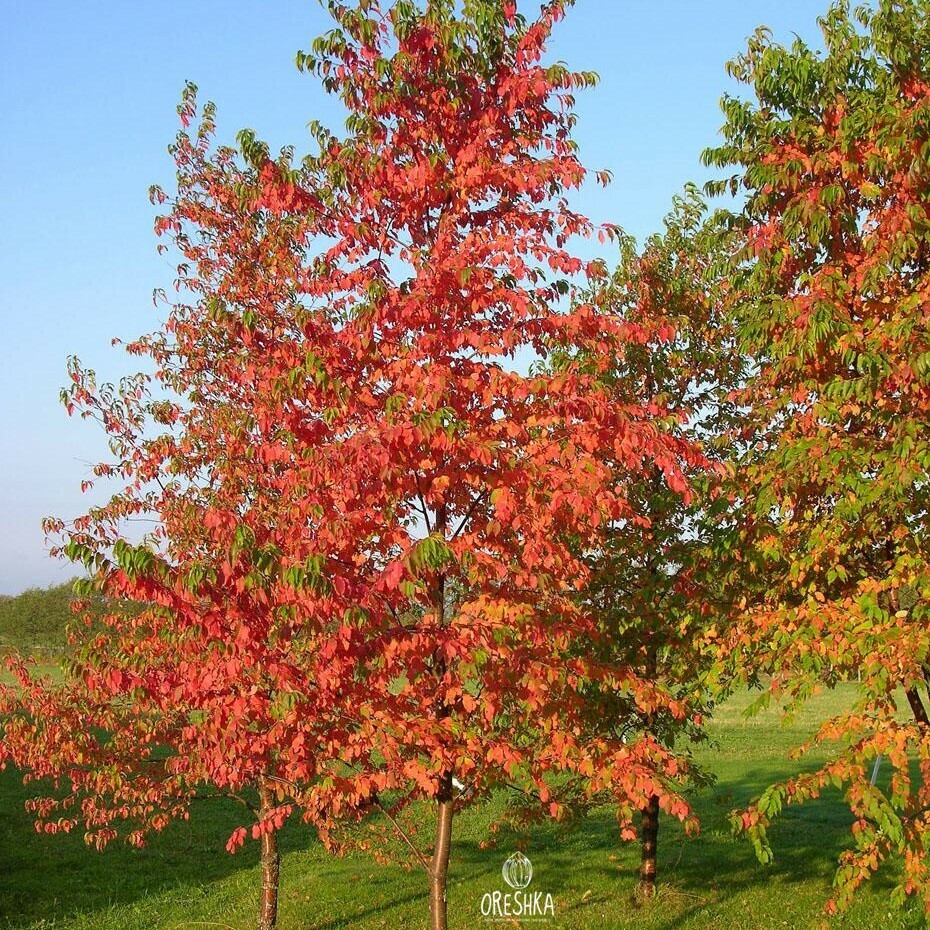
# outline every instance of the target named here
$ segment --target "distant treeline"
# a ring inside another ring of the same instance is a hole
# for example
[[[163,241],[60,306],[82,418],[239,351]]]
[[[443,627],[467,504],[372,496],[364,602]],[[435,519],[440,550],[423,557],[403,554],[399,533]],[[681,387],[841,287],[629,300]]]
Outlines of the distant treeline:
[[[72,599],[73,579],[64,583],[46,588],[30,588],[16,596],[0,596],[0,654],[14,648],[26,654],[60,652],[67,646],[66,627],[71,616],[69,604]]]

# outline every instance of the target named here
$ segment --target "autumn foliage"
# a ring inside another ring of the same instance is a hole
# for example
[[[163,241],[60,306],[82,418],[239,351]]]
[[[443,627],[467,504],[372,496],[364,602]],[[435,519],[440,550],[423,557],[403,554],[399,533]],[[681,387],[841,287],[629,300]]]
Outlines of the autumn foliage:
[[[661,398],[617,393],[606,362],[658,337],[648,326],[572,296],[604,270],[569,251],[572,238],[600,233],[565,198],[588,177],[572,143],[572,93],[594,79],[540,60],[563,4],[550,1],[533,21],[498,3],[395,5],[361,4],[330,4],[336,27],[297,60],[350,110],[344,138],[313,126],[320,150],[295,166],[289,149],[274,160],[250,132],[240,136],[241,153],[212,145],[213,108],[198,113],[190,87],[179,110],[185,127],[173,149],[178,171],[177,195],[152,192],[168,209],[155,226],[180,252],[176,291],[164,329],[128,347],[153,361],[156,374],[102,389],[75,363],[65,403],[101,421],[116,457],[95,470],[121,486],[112,500],[71,524],[48,523],[67,540],[61,550],[91,571],[83,593],[134,607],[106,612],[100,632],[78,636],[80,659],[63,687],[32,679],[18,666],[24,706],[7,729],[16,760],[35,774],[59,776],[71,788],[64,800],[40,800],[35,807],[47,828],[68,829],[81,819],[103,843],[120,820],[139,822],[133,838],[181,813],[201,784],[237,795],[248,787],[276,792],[277,803],[258,810],[253,835],[271,832],[296,808],[328,838],[343,815],[381,806],[392,818],[413,799],[436,803],[436,836],[428,853],[406,838],[430,878],[432,926],[445,926],[445,879],[454,810],[503,783],[519,783],[555,818],[562,809],[554,784],[570,778],[586,792],[611,795],[625,824],[650,796],[680,819],[688,808],[675,789],[681,765],[650,732],[580,739],[587,689],[611,688],[643,712],[685,717],[688,705],[630,664],[593,647],[604,634],[591,605],[576,596],[590,575],[582,553],[599,546],[609,528],[634,537],[647,526],[628,490],[633,477],[648,471],[677,493],[686,493],[684,472],[704,462],[695,445],[663,426],[675,418]],[[153,532],[131,543],[126,521],[154,519]],[[547,358],[571,348],[587,361],[546,367]]]
[[[271,930],[277,917],[277,830],[298,816],[336,851],[358,838],[357,821],[368,819],[365,845],[385,857],[391,830],[428,881],[431,930],[446,928],[446,880],[456,812],[506,785],[535,816],[565,820],[580,807],[610,802],[627,840],[641,811],[648,831],[643,881],[653,887],[659,810],[694,827],[684,788],[700,778],[687,747],[726,688],[765,682],[774,697],[801,702],[818,688],[857,680],[859,703],[812,738],[837,747],[829,764],[770,789],[735,820],[768,859],[766,828],[783,806],[841,786],[854,816],[852,845],[839,864],[836,907],[887,859],[904,862],[897,894],[930,897],[930,754],[927,532],[930,417],[930,64],[930,6],[915,0],[851,12],[839,3],[822,20],[826,53],[778,45],[761,29],[730,70],[750,95],[724,98],[723,141],[705,160],[733,174],[708,188],[746,195],[742,205],[710,214],[692,186],[641,250],[614,225],[596,226],[571,206],[581,186],[610,178],[583,166],[574,139],[574,94],[596,78],[547,61],[547,42],[570,3],[548,0],[527,16],[508,1],[327,0],[334,26],[296,59],[348,111],[344,132],[311,121],[312,152],[272,151],[250,130],[232,146],[217,144],[214,108],[186,86],[175,145],[176,188],[152,188],[159,248],[178,262],[172,292],[155,291],[165,324],[125,347],[141,372],[109,386],[73,359],[64,404],[103,429],[112,456],[92,470],[110,496],[74,521],[47,520],[57,553],[85,567],[70,635],[74,657],[62,681],[42,677],[19,656],[8,661],[16,683],[0,690],[1,754],[43,787],[30,805],[43,832],[83,831],[99,847],[123,833],[136,845],[211,795],[240,800],[244,817],[226,847],[262,842],[261,929]],[[415,805],[433,815],[434,836],[424,841],[405,813]],[[620,250],[615,272],[583,244],[591,237]]]
[[[611,360],[611,381],[618,397],[651,397],[675,414],[665,417],[663,429],[704,452],[703,459],[689,464],[687,496],[668,486],[657,468],[622,475],[636,511],[648,521],[636,535],[621,527],[610,528],[602,545],[585,557],[592,574],[584,592],[599,620],[605,661],[631,665],[688,710],[683,715],[661,705],[645,710],[613,688],[588,692],[590,724],[598,733],[646,732],[679,754],[681,779],[699,785],[707,782],[710,774],[693,763],[692,746],[706,738],[704,726],[719,695],[720,632],[726,630],[735,608],[723,582],[718,549],[730,535],[724,518],[729,507],[722,486],[730,453],[729,432],[740,417],[733,391],[742,384],[744,363],[725,315],[730,236],[718,224],[693,185],[673,200],[662,234],[653,235],[639,249],[631,238],[622,238],[619,263],[609,278],[596,282],[592,296],[626,320],[649,326],[656,335],[644,344],[626,347],[622,355]],[[643,808],[640,896],[651,897],[656,888],[659,796],[654,794]]]
[[[733,183],[748,196],[742,218],[747,245],[735,280],[734,322],[757,369],[742,400],[749,411],[736,491],[744,499],[742,545],[753,558],[742,576],[749,610],[738,641],[740,662],[771,675],[774,694],[797,700],[845,678],[860,681],[859,701],[847,714],[825,723],[813,742],[834,744],[835,758],[821,769],[772,788],[740,820],[768,858],[765,827],[783,805],[818,796],[829,784],[842,786],[853,814],[853,845],[840,862],[835,903],[846,904],[855,888],[888,858],[904,863],[896,895],[918,894],[930,905],[926,844],[930,835],[930,730],[926,708],[930,630],[928,623],[927,480],[930,401],[930,339],[928,335],[930,83],[926,50],[930,34],[930,9],[924,2],[883,3],[854,12],[837,3],[821,21],[827,54],[820,55],[800,41],[785,49],[760,30],[731,69],[755,99],[725,98],[725,143],[707,154],[712,163],[737,169]],[[877,784],[870,779],[878,755],[885,767]]]

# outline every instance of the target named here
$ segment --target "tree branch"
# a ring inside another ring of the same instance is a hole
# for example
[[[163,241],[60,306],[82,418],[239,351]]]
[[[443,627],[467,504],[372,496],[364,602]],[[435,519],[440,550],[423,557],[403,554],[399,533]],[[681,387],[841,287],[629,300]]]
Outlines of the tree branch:
[[[391,823],[397,833],[404,841],[414,854],[418,862],[424,869],[429,877],[432,875],[432,870],[429,862],[422,853],[416,846],[408,834],[400,825],[390,812],[381,802],[376,794],[373,799],[374,804],[378,807]]]

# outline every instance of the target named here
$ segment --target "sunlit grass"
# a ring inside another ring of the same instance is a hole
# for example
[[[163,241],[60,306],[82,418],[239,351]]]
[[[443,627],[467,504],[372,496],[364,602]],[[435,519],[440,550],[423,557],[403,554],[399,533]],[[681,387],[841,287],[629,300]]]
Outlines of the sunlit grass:
[[[759,866],[747,841],[731,835],[726,815],[769,783],[797,769],[786,755],[820,719],[848,705],[853,691],[847,686],[812,701],[788,728],[773,709],[749,720],[742,714],[750,699],[744,695],[719,710],[713,730],[716,745],[701,749],[702,758],[718,775],[717,787],[700,792],[694,799],[703,824],[700,836],[688,839],[676,825],[663,818],[660,842],[660,893],[655,901],[639,907],[632,903],[638,848],[620,845],[611,812],[601,810],[567,831],[549,825],[532,830],[526,850],[534,865],[533,888],[554,894],[556,917],[546,927],[585,930],[619,927],[672,930],[740,930],[819,927],[836,857],[847,839],[849,816],[836,794],[785,814],[772,832],[777,861],[770,867]],[[175,930],[212,927],[245,930],[252,926],[258,891],[257,853],[252,843],[234,857],[222,849],[231,829],[241,821],[236,806],[204,801],[190,823],[173,825],[141,852],[116,845],[101,853],[85,848],[79,836],[36,836],[21,803],[27,795],[14,772],[6,771],[0,781],[0,926],[25,930]],[[281,930],[363,930],[425,927],[425,882],[420,871],[380,865],[362,854],[336,859],[327,855],[307,829],[295,823],[284,829],[281,916]],[[504,801],[499,797],[457,819],[450,891],[451,928],[481,927],[481,894],[503,888],[499,867],[513,848],[513,836],[501,834],[496,850],[479,846]],[[838,927],[854,928],[915,928],[925,926],[919,905],[897,913],[887,903],[893,877],[879,873]]]

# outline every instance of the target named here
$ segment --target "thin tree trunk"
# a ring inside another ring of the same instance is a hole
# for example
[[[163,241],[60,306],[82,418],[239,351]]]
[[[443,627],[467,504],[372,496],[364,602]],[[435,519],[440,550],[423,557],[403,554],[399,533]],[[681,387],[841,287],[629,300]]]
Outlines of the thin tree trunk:
[[[451,847],[453,812],[454,814],[452,772],[448,771],[441,776],[437,795],[436,828],[429,874],[430,888],[429,897],[430,919],[430,930],[447,930],[447,876]],[[446,625],[446,573],[440,573],[437,579],[434,604],[440,629]],[[444,502],[436,510],[434,530],[442,539],[446,539],[448,519],[447,507]],[[437,682],[441,682],[447,670],[447,664],[441,652],[437,650],[434,656],[434,666]],[[441,696],[436,707],[437,720],[442,720],[448,717],[452,711]]]
[[[659,824],[659,799],[657,795],[652,795],[642,813],[641,838],[642,850],[638,894],[644,898],[651,898],[655,896],[656,890],[657,866],[657,848]]]
[[[261,895],[258,930],[274,930],[277,924],[280,859],[277,831],[263,833],[261,839],[260,863],[261,867]],[[263,784],[260,788],[260,814],[263,818],[269,814],[273,806],[273,797],[271,791]]]
[[[912,687],[906,690],[906,695],[911,708],[916,720],[920,723],[926,726],[930,725],[930,720],[916,687]]]
[[[659,797],[653,793],[642,810],[641,825],[641,860],[639,881],[637,891],[638,896],[645,899],[654,898],[656,891],[657,867],[657,852],[659,821]],[[650,636],[646,646],[647,650],[645,668],[647,681],[656,682],[658,677],[658,664],[656,644]],[[658,739],[658,734],[654,732],[656,717],[650,714],[647,720],[647,732],[651,732]],[[655,480],[661,480],[657,475]]]
[[[430,894],[429,898],[430,916],[430,930],[447,930],[447,877],[451,846],[453,814],[452,775],[448,773],[443,778],[437,798],[437,814],[436,829],[430,873]]]

